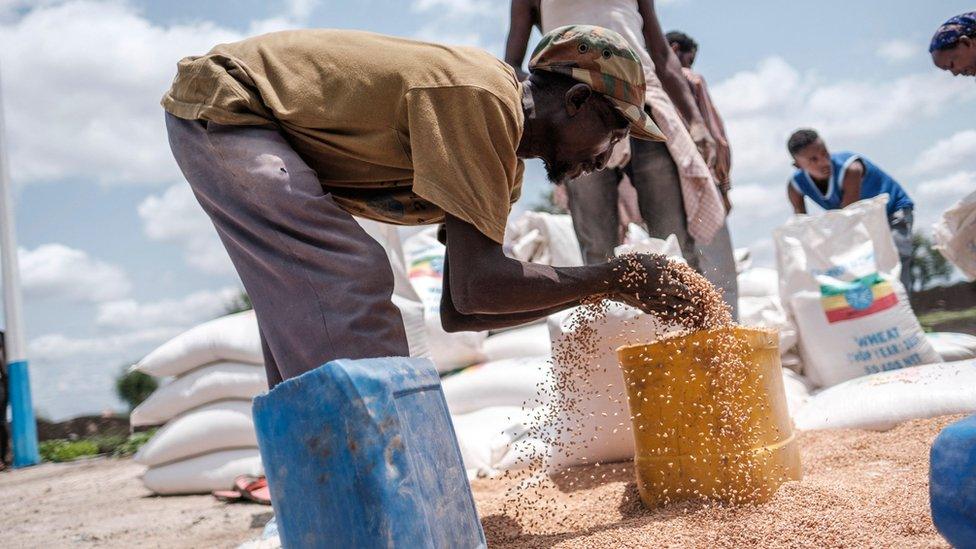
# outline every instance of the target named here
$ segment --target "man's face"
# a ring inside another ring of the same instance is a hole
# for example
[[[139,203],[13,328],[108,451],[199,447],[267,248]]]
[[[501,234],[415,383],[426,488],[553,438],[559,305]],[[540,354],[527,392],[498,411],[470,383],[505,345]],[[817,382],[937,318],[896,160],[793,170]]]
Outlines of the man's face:
[[[831,163],[829,153],[822,139],[819,139],[798,151],[794,156],[794,166],[807,172],[816,179],[823,180],[829,179],[831,174]]]
[[[617,142],[628,137],[629,128],[622,116],[617,113],[607,100],[598,94],[594,94],[587,101],[577,108],[567,105],[562,122],[555,125],[556,129],[550,140],[547,153],[542,156],[549,180],[558,184],[604,168]]]

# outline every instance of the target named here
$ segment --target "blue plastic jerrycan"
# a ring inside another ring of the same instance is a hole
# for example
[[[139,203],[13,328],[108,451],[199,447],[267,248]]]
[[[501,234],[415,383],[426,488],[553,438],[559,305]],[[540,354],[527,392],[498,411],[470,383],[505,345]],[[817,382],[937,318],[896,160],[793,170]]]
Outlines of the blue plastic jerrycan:
[[[976,414],[949,425],[936,438],[930,451],[930,499],[933,520],[938,531],[957,549],[976,549]]]
[[[337,360],[282,383],[254,400],[253,412],[259,444],[283,546],[287,548],[324,547],[346,549],[381,547],[414,548],[460,548],[487,547],[462,462],[448,410],[434,366],[426,359],[386,358],[359,360]]]

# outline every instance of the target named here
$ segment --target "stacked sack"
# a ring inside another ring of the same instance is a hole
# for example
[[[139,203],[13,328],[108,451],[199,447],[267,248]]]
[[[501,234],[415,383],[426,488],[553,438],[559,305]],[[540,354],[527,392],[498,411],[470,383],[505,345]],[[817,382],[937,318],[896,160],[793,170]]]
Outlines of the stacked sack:
[[[236,476],[244,474],[259,475],[262,471],[250,410],[250,399],[267,388],[257,324],[253,312],[249,311],[224,317],[199,325],[163,344],[133,367],[154,377],[174,377],[172,381],[163,385],[132,411],[130,421],[133,426],[165,425],[136,453],[135,461],[148,467],[142,479],[146,487],[158,494],[200,493],[230,487]]]
[[[142,478],[146,487],[158,494],[204,493],[230,487],[237,475],[263,475],[251,411],[251,398],[268,389],[257,322],[252,310],[203,323],[161,345],[135,365],[134,369],[155,377],[172,378],[132,411],[130,421],[133,426],[164,425],[135,455],[135,461],[148,467]],[[394,274],[395,289],[392,300],[401,312],[411,356],[426,356],[428,349],[423,309],[406,276],[399,238],[395,228],[370,221],[358,220],[365,230],[385,248]]]

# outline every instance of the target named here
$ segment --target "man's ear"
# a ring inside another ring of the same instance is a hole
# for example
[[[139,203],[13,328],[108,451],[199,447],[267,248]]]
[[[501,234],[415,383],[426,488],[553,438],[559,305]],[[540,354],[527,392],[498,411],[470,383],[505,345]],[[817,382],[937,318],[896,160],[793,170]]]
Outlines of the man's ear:
[[[958,41],[958,45],[964,47],[969,48],[973,46],[976,42],[969,36],[964,35],[959,37]]]
[[[565,104],[568,115],[571,117],[575,116],[582,108],[585,103],[593,96],[593,92],[590,86],[584,83],[577,83],[568,90],[565,95]]]
[[[670,42],[669,46],[675,54],[676,55],[680,54],[681,53],[680,46],[677,42]]]

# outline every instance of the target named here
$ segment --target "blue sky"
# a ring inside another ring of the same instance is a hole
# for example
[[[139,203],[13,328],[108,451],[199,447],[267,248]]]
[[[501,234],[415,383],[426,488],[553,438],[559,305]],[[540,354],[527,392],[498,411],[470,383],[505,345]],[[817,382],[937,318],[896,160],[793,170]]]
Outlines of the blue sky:
[[[478,45],[500,56],[507,30],[507,3],[500,0],[374,0],[102,1],[0,0],[0,65],[17,210],[29,345],[36,404],[42,414],[57,418],[119,406],[110,392],[113,374],[167,338],[200,321],[216,316],[239,286],[209,224],[193,200],[170,157],[158,102],[181,56],[203,53],[216,43],[280,28],[309,27],[355,28],[430,40]],[[706,76],[729,127],[733,150],[734,209],[731,220],[735,245],[751,247],[761,264],[771,262],[770,231],[788,215],[783,186],[791,170],[783,143],[790,130],[802,125],[816,126],[834,149],[853,149],[863,153],[901,180],[918,203],[917,225],[925,230],[945,207],[976,186],[976,81],[954,79],[933,69],[925,49],[929,35],[943,19],[972,7],[967,2],[898,0],[796,2],[691,0],[658,1],[663,27],[687,31],[702,44],[696,69]],[[545,185],[538,162],[529,162],[520,210],[536,202]]]

